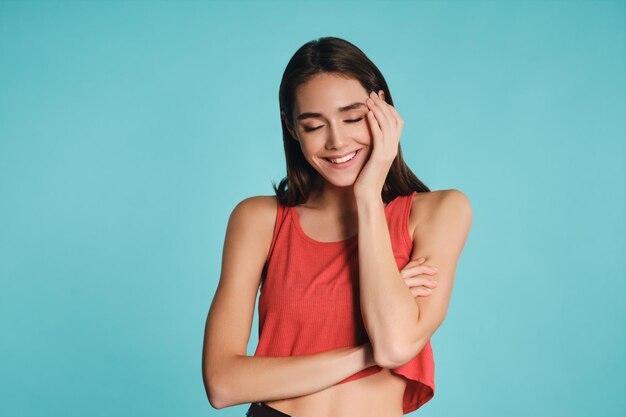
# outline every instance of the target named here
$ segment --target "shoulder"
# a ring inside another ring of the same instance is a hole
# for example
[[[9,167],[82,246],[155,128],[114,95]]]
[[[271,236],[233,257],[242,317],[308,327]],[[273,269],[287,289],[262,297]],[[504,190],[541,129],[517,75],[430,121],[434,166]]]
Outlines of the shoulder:
[[[471,224],[472,212],[470,201],[466,194],[457,189],[447,189],[427,192],[415,193],[412,204],[410,216],[410,220],[413,230],[434,222],[456,220],[468,226]]]
[[[245,198],[238,203],[233,210],[233,213],[241,214],[254,215],[263,217],[273,213],[275,215],[277,210],[278,202],[275,196],[266,196],[262,195],[260,196],[254,196]]]
[[[448,189],[444,190],[440,190],[420,193],[415,193],[413,203],[421,208],[426,210],[440,208],[442,206],[451,206],[460,210],[464,210],[471,209],[470,201],[466,194],[457,189]]]
[[[237,229],[241,232],[252,233],[257,240],[268,250],[271,242],[278,209],[278,199],[274,196],[253,196],[244,199],[237,203],[230,215],[228,229],[232,228]]]

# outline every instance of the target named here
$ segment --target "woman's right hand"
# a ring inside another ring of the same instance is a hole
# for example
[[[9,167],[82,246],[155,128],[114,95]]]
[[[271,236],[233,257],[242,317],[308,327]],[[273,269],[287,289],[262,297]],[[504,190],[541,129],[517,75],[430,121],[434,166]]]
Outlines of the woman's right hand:
[[[405,283],[414,297],[423,296],[421,297],[429,296],[438,283],[432,276],[436,274],[437,270],[436,266],[427,265],[423,264],[426,258],[418,258],[420,259],[408,262],[404,268],[400,271]]]

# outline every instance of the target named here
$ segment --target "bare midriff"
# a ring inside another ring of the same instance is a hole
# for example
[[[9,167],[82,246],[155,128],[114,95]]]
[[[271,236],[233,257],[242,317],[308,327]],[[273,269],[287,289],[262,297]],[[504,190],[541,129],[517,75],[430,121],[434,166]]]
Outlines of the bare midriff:
[[[291,416],[302,417],[403,417],[402,402],[406,384],[406,380],[401,376],[394,374],[388,369],[383,368],[380,372],[349,382],[332,386],[312,394],[281,400],[265,401],[266,404]]]

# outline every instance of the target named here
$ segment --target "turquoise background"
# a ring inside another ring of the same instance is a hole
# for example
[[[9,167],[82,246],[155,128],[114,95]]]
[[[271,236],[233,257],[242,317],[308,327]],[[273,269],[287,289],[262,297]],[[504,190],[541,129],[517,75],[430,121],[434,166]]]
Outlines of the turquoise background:
[[[305,42],[329,34],[355,43],[378,65],[388,81],[397,108],[405,121],[401,142],[408,165],[432,189],[460,188],[472,200],[474,224],[458,267],[454,292],[446,320],[432,339],[436,366],[436,396],[414,414],[425,416],[617,416],[626,414],[625,364],[626,10],[622,1],[275,2],[44,2],[0,1],[0,393],[0,416],[245,416],[245,404],[215,411],[205,398],[200,367],[204,321],[219,278],[222,247],[227,219],[234,206],[247,196],[272,194],[271,180],[279,181],[285,174],[278,107],[278,83],[289,58]],[[248,352],[257,347],[256,315]]]

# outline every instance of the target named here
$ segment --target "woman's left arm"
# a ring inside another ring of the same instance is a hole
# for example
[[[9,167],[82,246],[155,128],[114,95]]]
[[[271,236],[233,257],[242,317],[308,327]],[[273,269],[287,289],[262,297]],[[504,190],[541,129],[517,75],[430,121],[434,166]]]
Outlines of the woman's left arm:
[[[360,300],[362,317],[374,351],[374,357],[378,365],[385,368],[396,368],[409,361],[419,353],[445,318],[451,296],[456,267],[469,232],[472,219],[471,205],[465,194],[457,189],[434,192],[427,211],[429,217],[421,218],[414,234],[411,260],[426,258],[425,264],[437,266],[438,285],[428,297],[413,297],[403,280],[394,257],[382,200],[377,198],[357,198],[359,222],[358,245],[360,284]]]

